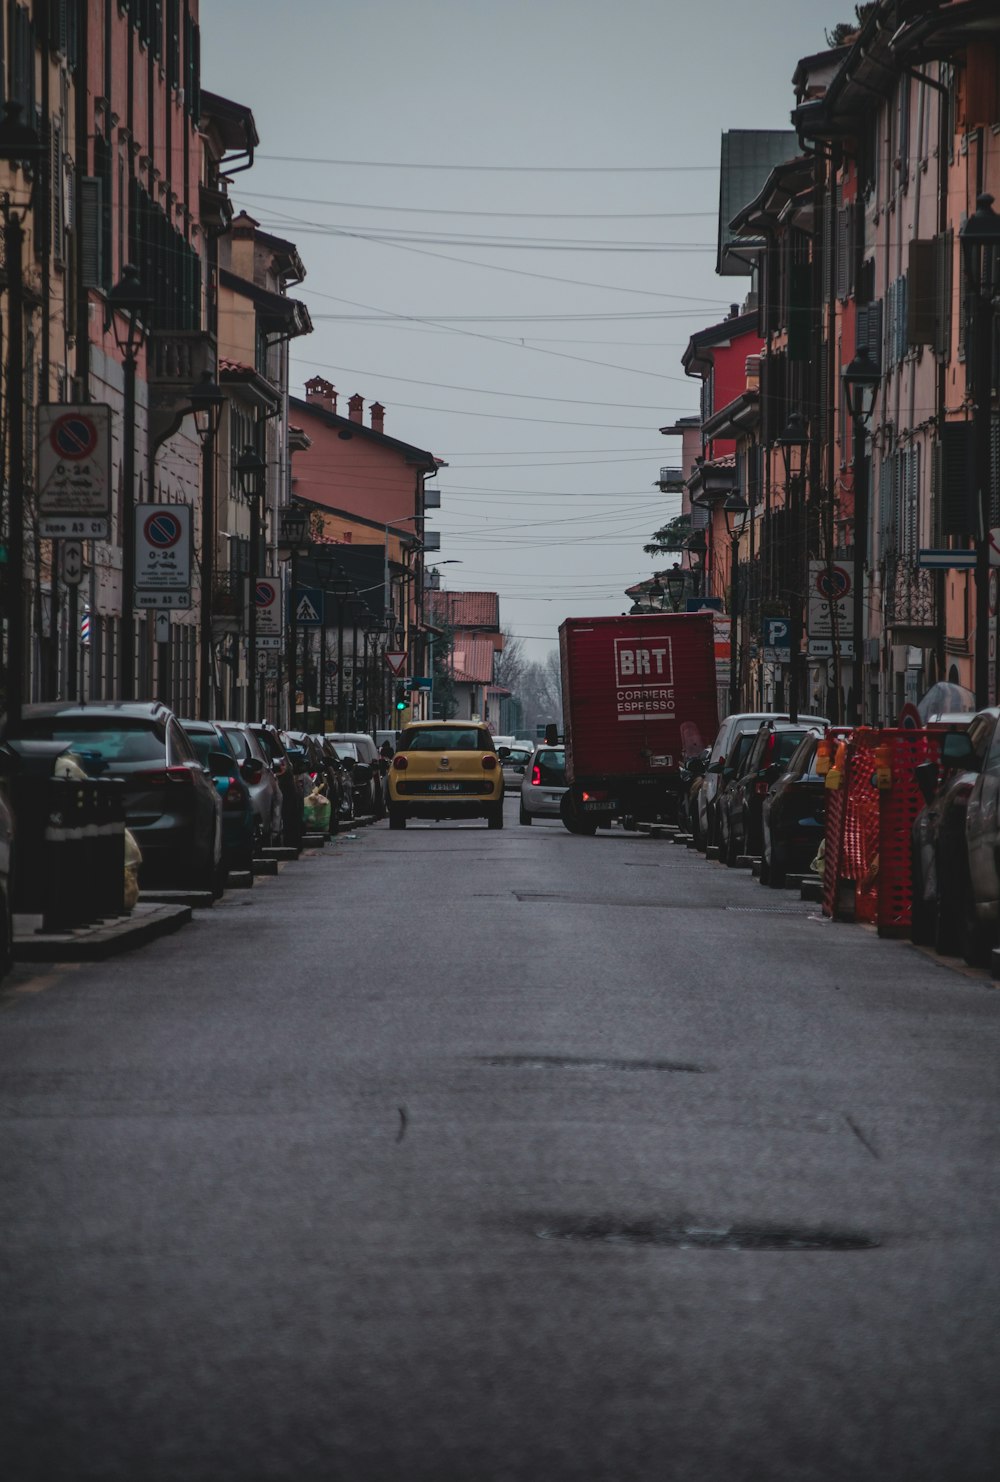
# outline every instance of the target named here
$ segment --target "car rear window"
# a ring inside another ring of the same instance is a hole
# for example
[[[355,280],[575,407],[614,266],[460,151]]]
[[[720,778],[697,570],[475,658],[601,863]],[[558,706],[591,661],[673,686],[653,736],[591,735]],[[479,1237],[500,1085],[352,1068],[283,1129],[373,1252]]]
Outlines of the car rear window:
[[[221,747],[217,736],[206,732],[186,732],[188,740],[193,748],[198,760],[207,767],[210,753],[214,751],[220,751]]]
[[[222,731],[237,758],[241,761],[253,755],[252,749],[245,733],[238,729],[225,727]]]
[[[442,751],[463,750],[494,751],[493,739],[488,731],[473,727],[464,728],[455,726],[443,727],[429,727],[404,733],[399,746],[399,750]]]
[[[566,760],[564,750],[540,750],[536,753],[534,765],[538,766],[541,782],[546,785],[563,785],[565,781]]]
[[[111,765],[153,761],[164,762],[166,748],[165,735],[160,727],[120,725],[109,726],[98,722],[88,724],[85,720],[62,723],[55,717],[44,721],[32,720],[25,725],[25,731],[35,738],[69,742],[88,774],[96,777]]]
[[[333,743],[338,755],[342,758],[348,758],[359,759],[358,750],[354,743],[339,740]]]

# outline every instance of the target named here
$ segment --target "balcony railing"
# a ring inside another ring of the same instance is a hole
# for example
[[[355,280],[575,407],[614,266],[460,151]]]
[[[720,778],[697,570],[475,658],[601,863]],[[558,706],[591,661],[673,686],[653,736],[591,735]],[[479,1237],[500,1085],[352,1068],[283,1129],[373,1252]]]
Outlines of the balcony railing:
[[[148,378],[151,386],[161,390],[177,390],[185,393],[199,381],[205,371],[215,371],[215,347],[211,336],[203,331],[153,331],[149,337],[147,353]]]

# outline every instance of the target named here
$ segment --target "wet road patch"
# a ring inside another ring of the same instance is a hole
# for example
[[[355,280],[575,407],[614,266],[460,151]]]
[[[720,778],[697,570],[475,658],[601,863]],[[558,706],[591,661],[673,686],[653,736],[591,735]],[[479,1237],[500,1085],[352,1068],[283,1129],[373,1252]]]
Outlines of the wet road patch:
[[[540,1070],[577,1070],[635,1072],[639,1071],[654,1072],[704,1073],[708,1067],[692,1063],[667,1060],[583,1057],[552,1055],[513,1055],[476,1056],[478,1063],[497,1068]]]
[[[709,1225],[659,1222],[655,1220],[623,1220],[612,1217],[597,1217],[589,1219],[558,1219],[534,1224],[533,1233],[539,1240],[653,1247],[670,1249],[778,1252],[846,1252],[877,1249],[883,1244],[878,1238],[863,1232],[747,1224],[729,1224]]]

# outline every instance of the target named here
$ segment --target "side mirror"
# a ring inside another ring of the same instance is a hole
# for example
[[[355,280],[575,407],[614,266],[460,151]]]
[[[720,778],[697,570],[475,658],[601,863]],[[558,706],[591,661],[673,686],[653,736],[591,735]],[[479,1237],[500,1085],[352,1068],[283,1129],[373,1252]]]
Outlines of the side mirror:
[[[357,760],[353,757],[349,756],[342,759],[344,767],[350,772],[354,771],[357,765]]]
[[[555,723],[550,723],[546,725],[544,738],[546,745],[554,747],[559,744],[558,727]]]
[[[925,803],[929,803],[937,790],[939,778],[938,765],[932,761],[927,761],[918,765],[914,772],[915,780]]]
[[[503,745],[496,749],[498,755],[502,760],[510,756],[510,748]]]
[[[708,765],[705,771],[709,774],[720,775],[725,769],[725,759],[723,758],[718,761]]]
[[[689,776],[694,777],[704,776],[706,769],[706,763],[699,757],[692,757],[684,765]]]
[[[235,776],[237,772],[237,765],[235,759],[230,755],[221,751],[211,750],[208,755],[208,772],[211,777],[228,777]]]
[[[724,767],[721,772],[721,779],[723,783],[727,783],[735,777],[736,773],[736,769],[733,767]]]
[[[981,767],[981,760],[971,745],[966,732],[950,732],[944,736],[941,746],[941,762],[944,767],[964,770],[979,771]]]
[[[240,770],[243,777],[249,784],[256,784],[262,779],[264,772],[264,764],[259,760],[249,756],[242,762]]]

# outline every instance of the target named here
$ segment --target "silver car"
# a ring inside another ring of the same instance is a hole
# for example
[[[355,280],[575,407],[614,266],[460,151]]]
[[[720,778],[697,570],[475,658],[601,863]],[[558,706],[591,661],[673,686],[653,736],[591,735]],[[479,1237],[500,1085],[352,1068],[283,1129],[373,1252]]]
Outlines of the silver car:
[[[535,817],[548,817],[559,818],[561,801],[567,790],[565,749],[562,745],[552,746],[539,744],[525,768],[521,779],[519,821],[523,825],[530,825]]]
[[[747,732],[757,732],[762,723],[769,721],[789,721],[788,712],[755,712],[732,714],[724,719],[713,744],[703,784],[697,794],[697,809],[692,825],[697,845],[702,851],[709,845],[717,845],[720,841],[720,822],[717,803],[720,790],[721,775],[725,769],[736,738]],[[826,726],[830,722],[824,717],[800,714],[799,720],[811,727],[818,725]]]

